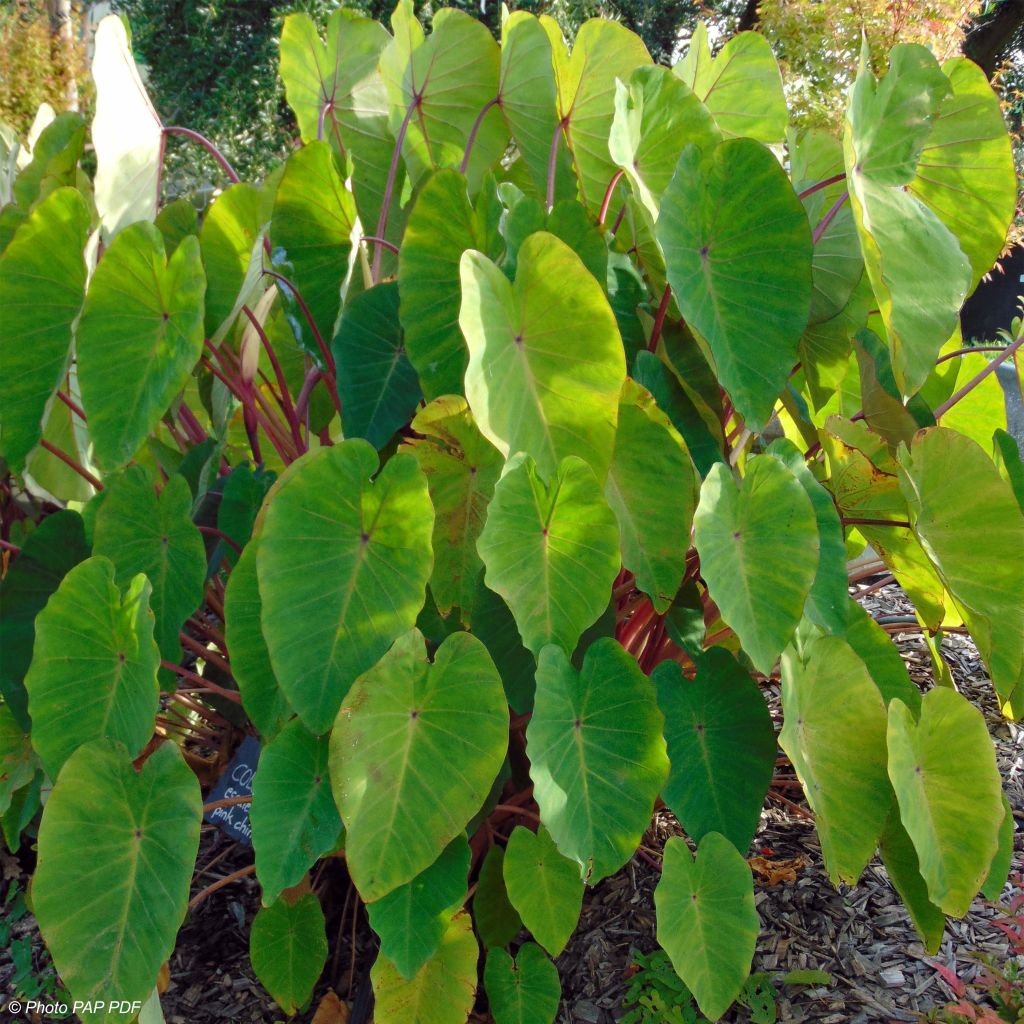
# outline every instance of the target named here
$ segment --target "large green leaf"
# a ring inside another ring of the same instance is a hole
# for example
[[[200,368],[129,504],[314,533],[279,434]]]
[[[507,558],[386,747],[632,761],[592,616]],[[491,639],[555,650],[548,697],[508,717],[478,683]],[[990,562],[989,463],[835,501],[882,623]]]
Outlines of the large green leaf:
[[[535,939],[553,956],[559,956],[576,927],[580,915],[584,887],[577,864],[562,855],[544,825],[538,825],[536,833],[522,826],[515,828],[507,845],[503,870],[508,897]]]
[[[394,639],[412,627],[423,604],[426,583],[430,573],[433,514],[425,479],[413,457],[401,454],[391,458],[377,476],[378,456],[364,440],[354,439],[304,456],[269,499],[257,557],[263,627],[273,669],[290,703],[310,729],[318,734],[329,730],[346,691],[356,677],[376,663]]]
[[[487,852],[480,870],[472,907],[474,922],[481,944],[486,949],[506,946],[513,941],[523,925],[519,915],[509,898],[503,875],[505,850],[499,845],[494,845]]]
[[[160,656],[153,638],[153,618],[149,606],[150,584],[141,573],[128,581],[124,590],[115,585],[113,563],[95,555],[71,569],[36,620],[33,660],[25,681],[33,724],[32,741],[51,778],[56,778],[62,765],[79,746],[99,736],[124,742],[132,756],[139,753],[151,737],[160,694],[156,676]]]
[[[512,458],[495,490],[477,546],[485,567],[485,583],[509,604],[524,643],[536,656],[546,644],[555,643],[571,654],[584,630],[592,624],[607,607],[611,587],[620,566],[617,522],[590,467],[575,456],[566,458],[549,485],[541,478],[531,458],[521,455]]]
[[[291,13],[284,19],[280,43],[280,72],[288,102],[295,113],[303,142],[309,143],[319,138],[327,139],[340,156],[347,152],[352,161],[355,199],[365,231],[373,231],[377,224],[394,143],[388,130],[387,97],[378,69],[379,58],[390,37],[383,25],[352,10],[341,8],[332,13],[326,24],[326,45],[320,40],[315,23],[305,12]]]
[[[524,943],[519,949],[514,960],[505,949],[495,948],[488,950],[484,973],[484,982],[491,1011],[496,1024],[553,1024],[559,1007],[561,988],[557,969],[540,948],[532,943]]]
[[[694,996],[703,1015],[717,1021],[739,995],[749,972],[761,923],[754,905],[753,881],[750,869],[740,853],[720,834],[711,832],[701,840],[695,860],[683,839],[673,836],[665,846],[662,875],[655,892],[658,940],[671,959],[676,971]]]
[[[33,752],[28,732],[22,728],[11,709],[4,703],[0,703],[0,816],[6,814],[11,805],[13,795],[19,790],[30,784],[36,773],[38,763]]]
[[[31,160],[17,175],[12,187],[13,201],[27,214],[40,199],[45,199],[52,191],[63,186],[75,186],[77,182],[78,164],[83,152],[86,136],[86,124],[82,115],[74,111],[66,111],[53,119],[38,136],[31,148]]]
[[[208,337],[215,337],[232,315],[237,314],[236,303],[244,286],[252,257],[253,248],[259,240],[261,195],[257,187],[244,183],[238,183],[225,190],[204,214],[202,227],[199,234],[203,265],[206,273],[205,314],[205,329]]]
[[[848,185],[867,270],[886,329],[896,383],[902,393],[911,394],[925,382],[941,347],[956,327],[958,312],[969,289],[972,270],[957,241],[935,213],[904,187],[910,184],[939,105],[951,87],[931,52],[919,45],[899,45],[892,50],[889,73],[878,83],[872,75],[865,52],[847,112],[844,144]]]
[[[22,729],[29,730],[27,696],[23,682],[32,660],[36,617],[69,571],[89,555],[82,519],[75,511],[63,510],[45,518],[26,540],[18,557],[11,562],[0,585],[0,648],[4,652],[0,662],[0,695]]]
[[[410,214],[400,250],[398,277],[401,294],[400,314],[409,358],[416,370],[428,400],[447,394],[461,394],[468,355],[459,325],[460,287],[460,260],[467,249],[488,250],[485,220],[481,206],[475,211],[469,200],[465,178],[455,170],[443,169],[431,176],[420,192]]]
[[[333,797],[328,776],[328,738],[313,736],[298,719],[292,719],[272,742],[263,747],[253,781],[250,817],[257,875],[263,890],[263,906],[270,906],[284,890],[298,884],[317,859],[336,847],[341,830],[341,822]]]
[[[730,468],[720,463],[713,466],[702,486],[700,501],[694,518],[695,542],[701,558],[701,572],[725,622],[735,630],[744,648],[760,672],[769,673],[783,647],[789,641],[803,613],[804,604],[816,574],[819,558],[818,531],[814,511],[804,488],[790,470],[769,456],[751,459],[741,485],[737,483]]]
[[[581,201],[595,213],[601,203],[607,186],[618,167],[609,154],[608,138],[614,116],[616,80],[628,81],[635,67],[652,63],[650,55],[639,37],[617,22],[593,17],[582,25],[576,35],[570,60],[554,59],[560,118],[576,166]]]
[[[687,144],[695,144],[702,153],[713,149],[722,138],[707,108],[682,80],[664,67],[652,65],[635,68],[627,86],[620,81],[617,85],[614,119],[609,138],[609,149],[613,158],[630,178],[637,196],[654,219],[658,216],[661,198],[673,175],[680,154]]]
[[[500,108],[528,171],[537,197],[546,195],[552,144],[559,121],[551,41],[541,22],[531,12],[520,10],[512,13],[502,21]],[[563,136],[559,132],[555,168],[555,200],[575,197],[575,178]]]
[[[698,843],[708,832],[722,833],[741,853],[747,850],[754,835],[774,768],[777,746],[770,713],[757,685],[730,653],[717,647],[696,658],[697,673],[693,682],[685,679],[677,662],[663,661],[650,676],[657,687],[658,703],[665,717],[665,734],[671,770],[662,795],[690,837]]]
[[[834,633],[846,631],[848,591],[845,542],[842,524],[832,497],[815,478],[808,467],[803,454],[789,439],[782,438],[773,442],[767,449],[769,454],[779,459],[793,474],[804,489],[814,510],[819,540],[819,560],[816,574],[806,601],[805,613],[812,622]]]
[[[544,476],[552,475],[563,457],[574,454],[588,462],[603,482],[612,454],[620,393],[625,376],[625,358],[617,323],[601,285],[588,274],[579,258],[565,243],[545,231],[530,235],[519,250],[515,282],[511,284],[498,268],[480,253],[468,252],[461,257],[462,305],[459,319],[470,353],[465,392],[480,430],[505,456],[523,451],[533,457]]]
[[[982,68],[966,57],[956,57],[942,66],[952,91],[940,102],[908,190],[929,206],[956,237],[973,270],[971,287],[990,270],[1006,241],[1007,230],[1013,219],[1017,193],[1012,149],[997,95]]]
[[[783,658],[782,669],[784,725],[778,740],[793,764],[814,814],[825,863],[832,881],[854,884],[873,854],[888,813],[891,792],[886,772],[885,703],[866,666],[843,638],[828,636],[812,640],[799,653],[790,647]]]
[[[179,632],[186,619],[201,604],[206,570],[206,556],[202,535],[191,520],[192,496],[186,481],[180,476],[171,476],[158,495],[151,472],[141,466],[130,466],[110,484],[95,519],[92,552],[109,558],[116,568],[116,583],[122,587],[138,573],[144,573],[153,587],[149,603],[155,617],[154,635],[163,658],[177,664],[181,655]]]
[[[452,917],[465,898],[470,867],[470,848],[464,835],[459,835],[446,847],[437,860],[414,878],[366,907],[371,926],[380,938],[382,953],[405,979],[411,979],[435,953],[448,927]]]
[[[105,238],[109,238],[131,222],[155,219],[160,197],[158,191],[163,144],[162,125],[150,101],[133,57],[126,25],[118,15],[108,15],[99,22],[93,40],[92,75],[96,91],[95,112],[91,133],[96,162],[94,186],[95,200]]]
[[[198,238],[187,236],[167,261],[161,233],[150,223],[135,223],[120,231],[106,251],[93,276],[77,332],[78,373],[96,460],[103,468],[115,468],[129,461],[185,384],[203,349],[203,300],[205,285]]]
[[[386,282],[359,294],[345,308],[331,346],[336,366],[338,390],[342,408],[342,421],[345,437],[364,437],[376,448],[381,449],[399,428],[408,422],[422,396],[418,380],[405,349],[399,314],[399,285],[395,282]]]
[[[341,303],[341,287],[352,250],[352,235],[356,214],[353,196],[346,189],[332,150],[325,142],[312,141],[289,157],[275,194],[271,231],[275,265],[282,270],[302,296],[322,339],[328,343],[332,338]],[[296,311],[294,329],[302,335],[307,350],[319,359],[319,351],[303,315]]]
[[[265,739],[273,739],[289,717],[291,710],[274,674],[261,625],[262,604],[258,590],[257,567],[258,539],[253,539],[245,548],[230,575],[225,594],[226,639],[231,656],[231,668],[247,715]]]
[[[952,595],[985,660],[995,688],[1008,714],[1019,715],[1024,708],[1024,645],[1024,602],[1020,599],[1024,591],[1024,517],[1010,487],[978,444],[949,429],[937,428],[918,433],[909,452],[903,451],[900,457],[900,487],[908,503],[913,530],[946,588]]]
[[[951,916],[963,917],[985,880],[999,846],[999,834],[1003,813],[1001,782],[990,737],[981,713],[956,691],[940,686],[924,696],[919,723],[901,701],[895,700],[888,706],[888,771],[898,801],[900,817],[917,853],[920,872],[926,883],[930,900]]]
[[[928,952],[933,955],[938,952],[945,927],[945,915],[929,898],[926,885],[921,876],[918,859],[912,843],[900,820],[898,805],[894,801],[879,842],[879,851],[891,882],[899,894],[918,934],[922,939]]]
[[[700,21],[694,30],[686,56],[674,66],[673,72],[688,85],[705,104],[723,133],[728,136],[752,138],[765,143],[778,143],[784,138],[788,121],[788,111],[780,68],[765,37],[755,32],[741,32],[730,38],[720,52],[713,58],[709,46],[707,25]]]
[[[635,574],[637,587],[649,595],[657,612],[665,612],[678,590],[685,570],[692,521],[700,483],[686,445],[647,390],[627,379],[620,403],[615,449],[604,492],[618,520],[623,565]]]
[[[90,216],[85,202],[78,190],[61,187],[39,204],[18,231],[0,258],[0,305],[4,309],[0,324],[0,360],[3,366],[4,399],[0,422],[0,454],[12,470],[20,468],[27,454],[39,442],[47,409],[68,368],[73,325],[83,301],[87,270],[83,256]]]
[[[850,598],[847,605],[847,616],[845,629],[841,634],[864,663],[881,694],[887,707],[893,698],[899,698],[917,716],[920,710],[921,692],[911,680],[898,648],[890,636],[857,601]]]
[[[485,25],[461,9],[445,8],[434,13],[431,35],[412,49],[407,61],[392,64],[396,43],[381,65],[392,106],[391,127],[397,131],[402,120],[408,121],[402,150],[407,170],[414,184],[428,170],[460,165],[472,130],[476,130],[467,170],[468,176],[475,189],[485,172],[497,162],[505,150],[509,135],[500,111],[494,103],[498,96],[500,68],[500,49]],[[480,118],[485,105],[493,104]]]
[[[654,804],[668,773],[662,715],[658,708],[653,687],[631,656],[613,639],[602,637],[588,648],[579,674],[559,647],[547,646],[539,654],[534,712],[527,729],[528,753],[540,816],[562,854],[580,864],[582,878],[593,884],[618,870],[633,854],[650,821]]]
[[[331,736],[330,771],[335,797],[347,830],[346,859],[352,878],[364,899],[370,903],[415,878],[438,858],[482,804],[504,760],[507,743],[508,713],[500,678],[482,642],[466,633],[455,633],[439,645],[432,665],[428,660],[422,635],[416,629],[399,638],[388,653],[354,683],[345,700]],[[450,767],[444,788],[433,784],[438,764]]]
[[[375,1001],[375,1017],[382,1022],[392,1021],[404,1024],[465,1024],[475,999],[479,950],[468,914],[459,914],[449,924],[437,950],[412,979],[405,980],[385,956],[379,956],[370,971]]]
[[[119,1000],[144,1001],[155,987],[158,972],[174,948],[178,928],[185,916],[191,879],[198,849],[202,799],[198,782],[173,742],[163,743],[137,772],[124,745],[106,740],[95,740],[78,749],[65,763],[45,807],[38,838],[39,862],[33,882],[33,910],[60,977],[75,1000],[99,1002],[97,1010],[80,1012],[84,1024],[123,1024],[124,1014],[108,1008],[113,992]]]
[[[665,256],[668,278],[684,318],[708,341],[722,385],[731,396],[737,412],[756,430],[765,425],[796,361],[799,338],[807,325],[812,291],[812,241],[806,215],[786,175],[772,152],[750,138],[724,141],[705,157],[694,144],[684,148],[664,197],[656,231]]]
[[[317,981],[326,963],[328,950],[323,910],[315,893],[305,892],[293,902],[283,899],[260,909],[252,922],[250,936],[250,957],[255,974],[283,1011],[290,1016],[308,1004]]]
[[[487,508],[503,465],[501,456],[477,428],[465,400],[458,396],[447,396],[436,400],[418,413],[411,428],[423,437],[410,440],[409,447],[426,476],[435,515],[433,539],[434,566],[429,587],[442,616],[458,606],[464,625],[470,625],[479,584],[478,579],[483,566],[476,545],[485,521]]]

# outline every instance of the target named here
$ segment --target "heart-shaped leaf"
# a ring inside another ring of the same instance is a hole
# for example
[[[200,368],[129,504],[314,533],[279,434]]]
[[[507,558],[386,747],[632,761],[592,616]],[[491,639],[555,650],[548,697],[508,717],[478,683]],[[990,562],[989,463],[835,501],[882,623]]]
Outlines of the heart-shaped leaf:
[[[67,371],[73,325],[83,302],[86,278],[84,253],[90,213],[79,191],[66,187],[53,192],[33,210],[0,257],[0,305],[4,310],[0,323],[0,356],[4,369],[4,400],[0,423],[0,453],[11,468],[18,469],[41,437],[46,410]]]
[[[261,625],[262,604],[259,593],[257,575],[257,557],[258,539],[253,539],[245,548],[230,575],[225,596],[226,639],[231,656],[231,669],[246,712],[265,740],[273,739],[290,716],[291,710],[274,674]]]
[[[32,660],[36,617],[69,571],[89,555],[82,518],[75,511],[63,510],[45,518],[29,536],[17,558],[10,562],[0,586],[0,647],[4,651],[0,663],[0,692],[7,707],[23,730],[28,731],[30,724],[27,709],[27,696],[23,682]]]
[[[290,703],[313,733],[328,732],[346,691],[358,675],[374,665],[394,639],[412,627],[423,603],[426,583],[430,573],[433,514],[425,479],[413,457],[401,454],[392,457],[371,484],[378,467],[377,455],[366,441],[355,439],[306,455],[280,482],[268,502],[257,557],[264,634],[274,671]]]
[[[784,725],[778,741],[792,761],[813,812],[826,866],[832,881],[856,882],[873,853],[890,807],[891,793],[886,774],[885,705],[868,669],[841,637],[820,637],[807,644],[799,654],[791,648],[782,659]]]
[[[772,457],[755,457],[748,462],[747,474],[738,486],[729,467],[720,463],[713,466],[702,486],[700,501],[694,518],[695,542],[701,558],[701,572],[725,622],[735,630],[755,666],[767,675],[802,617],[805,601],[816,574],[819,558],[817,525],[810,499],[792,472]]]
[[[92,556],[70,570],[36,619],[33,660],[25,680],[33,726],[33,743],[51,778],[56,778],[64,762],[80,745],[100,736],[123,742],[133,757],[139,753],[151,737],[160,696],[156,675],[160,657],[153,636],[153,616],[149,606],[151,586],[143,574],[130,579],[123,591],[114,583],[114,565],[104,557]]]
[[[756,430],[765,425],[797,359],[798,342],[807,324],[812,293],[812,240],[806,214],[787,176],[772,152],[751,139],[726,140],[705,156],[694,144],[684,148],[664,196],[655,231],[665,255],[668,279],[683,316],[709,343],[721,382],[741,416]],[[761,283],[756,292],[748,286],[753,279]]]
[[[352,878],[364,899],[370,903],[415,878],[435,861],[480,808],[503,762],[507,745],[508,713],[500,678],[483,644],[467,633],[454,633],[439,646],[432,665],[428,660],[422,635],[416,629],[402,636],[374,667],[358,678],[345,699],[331,736],[330,771],[334,794],[347,830],[346,859]],[[458,767],[442,789],[431,784],[431,771],[441,762]],[[380,749],[402,750],[402,756],[381,760]]]
[[[476,997],[478,948],[469,914],[456,915],[448,926],[437,950],[412,979],[405,980],[385,956],[379,956],[370,971],[375,1001],[375,1016],[382,1021],[401,1021],[405,1024],[465,1024]]]
[[[545,826],[539,824],[536,833],[520,825],[512,832],[505,852],[504,879],[510,900],[534,938],[554,957],[561,953],[578,922],[581,909],[584,887],[577,864],[561,855]]]
[[[551,484],[546,487],[531,458],[518,456],[510,460],[496,488],[477,547],[486,568],[485,583],[509,604],[525,645],[536,655],[546,644],[557,643],[568,653],[574,650],[582,632],[596,620],[607,606],[611,585],[619,569],[618,525],[590,467],[576,457],[565,458]]]
[[[501,456],[477,428],[465,400],[458,396],[446,396],[433,402],[417,414],[411,428],[422,437],[409,440],[408,446],[426,476],[435,515],[433,546],[435,557],[430,587],[439,611],[443,616],[458,606],[463,624],[470,626],[483,565],[477,550],[477,541],[483,529],[488,506],[503,465]]]
[[[752,872],[740,853],[721,835],[712,831],[701,840],[695,860],[683,839],[671,837],[664,849],[663,872],[655,892],[658,940],[671,959],[677,973],[691,991],[702,1013],[712,1020],[719,1019],[739,995],[748,976],[761,923],[754,905]]]
[[[155,219],[159,200],[158,189],[163,144],[162,125],[150,101],[133,57],[126,26],[120,16],[111,14],[101,19],[96,29],[93,42],[92,74],[96,90],[95,113],[91,129],[91,138],[96,159],[94,195],[104,234],[107,239],[132,222]]]
[[[326,142],[312,141],[289,157],[275,193],[271,231],[275,263],[285,274],[301,295],[323,341],[328,344],[332,338],[341,303],[341,290],[352,248],[352,232],[357,215],[352,194],[346,189],[332,150]],[[297,311],[293,327],[307,351],[316,359],[323,358],[303,313]]]
[[[700,483],[684,441],[647,391],[627,378],[620,403],[615,449],[604,491],[618,521],[623,565],[635,574],[637,587],[651,597],[652,604],[659,613],[666,611],[679,588],[685,568],[692,521]]]
[[[473,916],[478,936],[485,949],[507,946],[519,932],[523,924],[517,911],[510,901],[503,875],[505,850],[496,844],[487,853],[482,864],[473,901]]]
[[[562,854],[580,864],[582,878],[593,884],[618,870],[633,854],[650,821],[653,805],[668,774],[662,715],[657,706],[654,689],[633,658],[612,638],[602,638],[589,646],[578,674],[561,648],[550,645],[540,651],[534,712],[527,729],[528,752],[540,816]]]
[[[408,422],[422,396],[416,374],[406,353],[399,316],[399,285],[388,281],[359,294],[345,308],[331,346],[335,361],[345,437],[365,437],[375,448],[382,449],[398,428]]]
[[[435,862],[414,878],[366,907],[371,926],[380,938],[382,953],[406,980],[412,979],[422,966],[434,955],[454,915],[466,896],[470,866],[470,850],[465,835],[459,835],[447,846]]]
[[[158,972],[174,948],[177,931],[186,914],[189,887],[198,851],[202,801],[198,782],[173,742],[162,743],[137,772],[123,744],[97,739],[79,748],[64,764],[45,807],[38,838],[39,862],[33,882],[33,910],[57,970],[75,1000],[93,1003],[95,1009],[79,1011],[85,1024],[123,1024],[124,1014],[110,1006],[112,990],[123,1000],[143,1002],[155,988]],[[89,836],[88,855],[83,855],[84,836]]]
[[[198,238],[187,236],[167,261],[162,236],[154,225],[142,222],[122,229],[107,249],[92,278],[76,336],[79,381],[97,463],[109,470],[128,463],[186,382],[203,348],[203,301],[205,281]]]
[[[888,75],[876,82],[865,50],[846,116],[845,143],[847,180],[867,271],[885,325],[896,384],[905,396],[918,390],[931,371],[940,348],[955,330],[958,313],[971,284],[972,270],[956,239],[935,213],[904,187],[910,185],[938,108],[951,87],[933,55],[922,45],[899,45],[892,50]]]
[[[306,892],[293,902],[283,898],[268,906],[262,907],[253,920],[250,935],[250,957],[255,974],[284,1012],[290,1015],[308,1004],[317,981],[326,963],[328,950],[323,910],[315,893]]]
[[[532,943],[524,943],[519,949],[514,960],[505,949],[493,948],[488,951],[484,974],[484,982],[495,1024],[553,1024],[560,1003],[561,989],[557,968],[539,947]]]
[[[1002,788],[991,740],[981,713],[956,691],[940,687],[929,692],[923,699],[920,721],[916,723],[908,708],[896,699],[890,703],[888,721],[888,771],[899,805],[900,819],[914,846],[930,900],[951,916],[963,917],[984,882],[999,846],[999,828],[1002,817]]]
[[[479,198],[476,211],[469,201],[465,176],[452,169],[442,169],[432,175],[420,191],[410,214],[400,249],[398,277],[401,294],[400,315],[409,358],[416,370],[424,393],[429,400],[448,394],[462,394],[468,355],[459,324],[460,294],[460,261],[465,250],[476,249],[496,258],[501,254],[489,248],[484,211]]]
[[[313,736],[299,720],[293,719],[260,753],[258,768],[253,780],[250,816],[257,874],[263,890],[262,902],[266,908],[277,900],[282,891],[298,884],[317,859],[336,847],[342,827],[331,789],[328,774],[328,738]]]
[[[723,834],[741,853],[747,850],[754,835],[774,768],[777,743],[768,708],[756,684],[731,654],[717,647],[696,658],[697,673],[693,682],[685,679],[677,662],[663,661],[651,675],[666,722],[665,732],[671,769],[662,797],[696,843],[711,831]]]
[[[462,255],[462,306],[459,320],[471,354],[466,375],[466,395],[480,430],[506,456],[524,451],[534,459],[543,475],[552,476],[563,457],[574,455],[588,461],[602,482],[611,460],[620,393],[625,376],[625,358],[616,320],[601,285],[586,272],[578,256],[563,242],[548,232],[538,232],[528,237],[519,250],[514,284],[481,253],[469,252]]]
[[[721,134],[707,108],[686,84],[667,68],[653,65],[638,67],[631,76],[628,87],[618,82],[615,101],[615,117],[609,138],[609,149],[613,158],[626,172],[634,186],[635,193],[653,218],[657,218],[663,193],[671,180],[680,154],[686,145],[695,144],[702,153],[712,149],[721,141]]]
[[[152,586],[150,605],[155,616],[154,634],[163,659],[177,663],[181,656],[179,633],[185,620],[201,603],[206,573],[206,555],[202,536],[191,520],[192,495],[186,482],[181,476],[171,476],[158,495],[151,473],[140,465],[128,468],[108,486],[95,520],[93,546],[94,553],[109,558],[116,568],[116,583],[122,587],[138,573],[144,573]]]
[[[747,31],[732,36],[714,58],[709,47],[707,24],[702,21],[695,26],[687,54],[673,69],[674,74],[683,80],[706,105],[723,133],[729,136],[752,138],[765,143],[779,143],[785,135],[788,119],[788,107],[784,92],[781,72],[767,39],[759,33]]]

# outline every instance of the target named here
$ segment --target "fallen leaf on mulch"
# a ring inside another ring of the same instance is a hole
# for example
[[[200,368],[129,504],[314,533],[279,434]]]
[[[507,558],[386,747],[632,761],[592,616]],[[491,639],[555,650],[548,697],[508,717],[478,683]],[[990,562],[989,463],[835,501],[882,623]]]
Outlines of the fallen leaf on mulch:
[[[347,1005],[341,1001],[334,991],[329,989],[321,999],[311,1024],[348,1024],[349,1018],[349,1010]]]
[[[751,868],[758,876],[761,884],[767,886],[772,886],[785,882],[796,882],[797,874],[810,863],[809,858],[801,856],[783,859],[770,860],[760,856],[750,857],[748,861]]]

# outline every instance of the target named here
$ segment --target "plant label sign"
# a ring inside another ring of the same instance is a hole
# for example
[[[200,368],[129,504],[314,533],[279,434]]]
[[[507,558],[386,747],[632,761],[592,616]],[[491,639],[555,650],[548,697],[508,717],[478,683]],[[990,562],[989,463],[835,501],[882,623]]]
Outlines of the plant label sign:
[[[252,795],[252,781],[255,774],[261,749],[259,741],[250,735],[243,741],[226,769],[208,796],[207,803],[213,803],[222,800]],[[219,827],[229,836],[239,842],[251,846],[250,803],[242,803],[213,808],[204,815],[204,820]]]

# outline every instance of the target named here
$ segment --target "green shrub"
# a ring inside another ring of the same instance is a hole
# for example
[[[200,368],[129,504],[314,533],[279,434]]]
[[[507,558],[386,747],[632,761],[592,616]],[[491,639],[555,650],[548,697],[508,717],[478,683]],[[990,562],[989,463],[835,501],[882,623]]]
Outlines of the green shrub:
[[[161,205],[160,161],[166,137],[134,72],[123,23],[109,17],[97,31],[96,176],[81,172],[86,124],[67,114],[47,128],[0,215],[0,440],[5,574],[0,592],[0,810],[7,845],[36,844],[32,907],[60,978],[75,1000],[147,1000],[188,910],[206,786],[244,732],[261,740],[249,821],[264,905],[251,928],[253,968],[286,1013],[307,1004],[329,953],[323,905],[341,902],[336,873],[310,870],[339,857],[381,943],[371,974],[378,1023],[466,1020],[481,978],[495,1021],[554,1020],[560,994],[555,958],[576,928],[584,891],[631,860],[661,798],[688,834],[667,842],[655,897],[658,941],[705,1018],[770,992],[748,982],[759,926],[747,854],[782,746],[806,793],[831,879],[853,884],[878,849],[929,950],[978,893],[995,894],[1008,874],[1013,825],[982,714],[948,684],[919,692],[886,634],[849,595],[847,561],[868,543],[909,596],[932,643],[949,627],[971,631],[1007,717],[1024,708],[1024,468],[1004,426],[993,362],[958,343],[959,305],[1002,247],[1016,198],[1012,159],[996,96],[974,66],[899,45],[879,82],[865,62],[850,95],[843,139],[791,131],[777,64],[762,37],[741,33],[712,61],[704,28],[674,70],[653,65],[640,38],[615,22],[585,22],[569,56],[552,22],[517,11],[496,39],[464,11],[437,11],[427,37],[405,1],[385,27],[348,10],[331,15],[324,38],[305,14],[284,21],[280,72],[303,144],[259,186],[240,182],[230,161],[196,136],[230,184],[201,219],[184,201]],[[784,721],[777,735],[761,687],[779,680]],[[92,1004],[83,1021],[124,1019]],[[245,804],[237,791],[207,813]],[[1020,334],[996,358],[1020,352]]]

